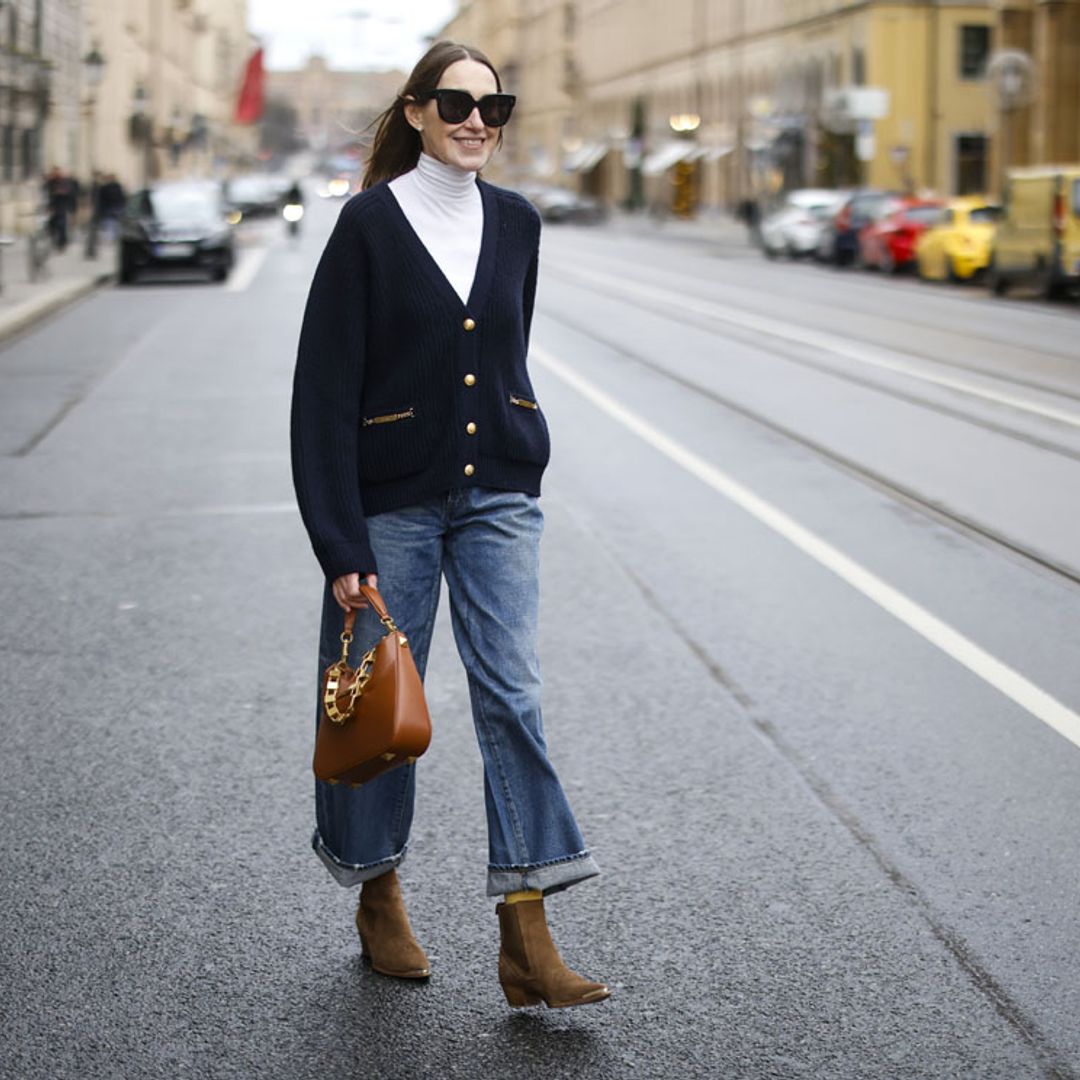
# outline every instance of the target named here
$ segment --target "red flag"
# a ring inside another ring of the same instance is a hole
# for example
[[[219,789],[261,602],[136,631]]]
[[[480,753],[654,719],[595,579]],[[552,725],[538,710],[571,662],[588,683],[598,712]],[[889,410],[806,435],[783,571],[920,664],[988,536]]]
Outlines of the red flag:
[[[237,102],[234,119],[238,123],[243,124],[256,123],[263,113],[264,101],[263,49],[259,47],[252,55],[247,64],[241,89]]]

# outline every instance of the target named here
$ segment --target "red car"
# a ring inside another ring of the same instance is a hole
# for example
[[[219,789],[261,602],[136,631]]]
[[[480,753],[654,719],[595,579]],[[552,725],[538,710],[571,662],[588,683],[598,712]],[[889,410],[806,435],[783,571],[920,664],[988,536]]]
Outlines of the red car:
[[[859,262],[863,267],[879,269],[888,273],[896,273],[912,267],[915,262],[915,249],[918,238],[926,229],[939,221],[945,209],[944,200],[897,198],[885,204],[879,216],[865,226],[859,233]]]

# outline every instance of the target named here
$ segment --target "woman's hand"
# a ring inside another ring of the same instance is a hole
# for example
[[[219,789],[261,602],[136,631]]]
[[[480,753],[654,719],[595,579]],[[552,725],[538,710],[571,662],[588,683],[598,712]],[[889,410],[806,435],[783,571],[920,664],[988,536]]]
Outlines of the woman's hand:
[[[360,590],[360,574],[352,573],[336,578],[332,585],[332,590],[335,600],[346,613],[353,609],[367,608],[368,604]],[[377,575],[370,574],[365,576],[365,581],[369,586],[377,588]]]

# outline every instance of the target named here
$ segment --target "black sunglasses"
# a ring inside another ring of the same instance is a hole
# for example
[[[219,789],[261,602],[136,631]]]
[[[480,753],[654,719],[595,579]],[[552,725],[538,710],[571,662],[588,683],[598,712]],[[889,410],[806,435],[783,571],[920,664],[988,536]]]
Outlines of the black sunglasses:
[[[478,101],[465,91],[454,89],[436,89],[425,95],[425,100],[436,99],[438,115],[445,122],[451,124],[464,123],[471,114],[474,108],[479,110],[480,118],[485,125],[491,127],[502,127],[509,121],[516,99],[516,95],[505,93],[497,93],[485,95]]]

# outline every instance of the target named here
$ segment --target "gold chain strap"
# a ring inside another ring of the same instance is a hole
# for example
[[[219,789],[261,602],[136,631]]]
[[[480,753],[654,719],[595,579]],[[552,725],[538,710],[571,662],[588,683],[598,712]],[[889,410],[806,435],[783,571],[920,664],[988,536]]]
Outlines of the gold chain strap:
[[[375,655],[377,649],[381,641],[371,648],[362,659],[349,693],[349,705],[347,711],[340,710],[337,703],[338,689],[340,685],[341,677],[348,666],[348,650],[353,638],[352,630],[348,627],[340,636],[342,647],[341,658],[327,670],[327,678],[323,704],[328,718],[334,723],[343,724],[350,716],[372,675]],[[400,632],[388,613],[385,618],[380,617],[380,621],[388,628],[388,635]],[[406,639],[401,636],[402,645]]]

